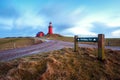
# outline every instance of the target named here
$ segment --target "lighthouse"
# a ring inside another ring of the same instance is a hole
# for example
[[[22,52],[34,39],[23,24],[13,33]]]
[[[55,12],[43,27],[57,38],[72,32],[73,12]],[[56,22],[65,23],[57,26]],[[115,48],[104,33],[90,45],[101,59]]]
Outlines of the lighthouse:
[[[48,34],[49,35],[53,34],[53,29],[52,31],[53,26],[52,28],[52,22],[49,22],[48,31],[47,35]],[[41,37],[45,36],[44,32],[41,31],[37,33],[36,36],[37,37]]]
[[[48,34],[53,34],[52,26],[52,22],[50,22],[48,28]]]

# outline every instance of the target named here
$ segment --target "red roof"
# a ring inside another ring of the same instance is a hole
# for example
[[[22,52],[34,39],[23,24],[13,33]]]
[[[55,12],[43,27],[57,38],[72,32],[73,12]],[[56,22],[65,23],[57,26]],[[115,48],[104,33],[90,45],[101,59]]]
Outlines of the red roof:
[[[43,37],[44,35],[44,33],[42,32],[38,32],[36,35],[36,37]]]

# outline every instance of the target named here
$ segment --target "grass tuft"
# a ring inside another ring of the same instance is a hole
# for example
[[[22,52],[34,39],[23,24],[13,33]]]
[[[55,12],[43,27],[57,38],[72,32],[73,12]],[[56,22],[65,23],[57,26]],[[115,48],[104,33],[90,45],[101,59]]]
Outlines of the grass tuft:
[[[96,55],[97,53],[97,49],[93,48],[79,48],[79,51],[74,53],[72,48],[63,48],[65,49],[57,50],[50,52],[39,54],[37,54],[21,58],[6,62],[1,62],[0,65],[0,79],[4,79],[19,80],[100,80],[115,80],[120,79],[120,67],[119,69],[120,63],[120,51],[106,50],[105,51],[106,56],[106,60],[104,63],[98,60]]]

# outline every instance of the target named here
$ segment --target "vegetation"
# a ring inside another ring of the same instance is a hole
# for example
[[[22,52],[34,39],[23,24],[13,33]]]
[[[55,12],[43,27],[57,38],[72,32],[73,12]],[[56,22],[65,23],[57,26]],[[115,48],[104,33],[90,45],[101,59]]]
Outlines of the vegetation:
[[[34,38],[26,37],[27,38],[21,37],[17,38],[1,38],[0,41],[0,50],[5,50],[17,48],[25,47],[30,46],[36,44],[34,40]],[[40,43],[40,41],[36,42],[39,43]]]
[[[74,42],[74,37],[70,37],[62,36],[58,34],[54,34],[52,35],[48,35],[44,37],[41,38],[45,38],[55,40],[59,40],[69,42]],[[108,46],[120,46],[120,38],[106,38],[105,41],[105,45]],[[79,42],[82,44],[91,44],[96,45],[98,43],[92,42]]]
[[[106,45],[113,46],[120,46],[120,38],[107,38],[106,41]]]
[[[3,50],[5,50],[17,48],[25,47],[40,43],[42,42],[40,41],[35,42],[35,39],[30,37],[25,37],[27,38],[21,37],[15,37],[11,38],[9,37],[7,38],[0,38],[0,51]],[[47,35],[44,37],[41,38],[46,39],[59,40],[69,42],[74,42],[74,38],[72,37],[70,37],[62,36],[58,34],[55,34],[51,35]],[[105,45],[108,46],[120,46],[120,38],[106,38],[105,41]],[[91,44],[95,45],[98,43],[90,42],[81,42],[81,44]]]
[[[93,48],[79,48],[79,50],[78,52],[74,52],[72,48],[64,48],[64,49],[53,51],[45,53],[42,53],[21,58],[16,59],[6,62],[0,62],[0,80],[119,80],[120,78],[120,55],[120,51],[106,50],[105,49],[106,60],[103,62],[98,60],[97,57],[97,49]],[[20,37],[18,38],[8,38],[0,39],[0,50],[4,50],[23,47],[29,46],[35,44],[35,40],[32,38],[24,38]],[[69,42],[73,42],[73,37],[66,37],[56,34],[54,35],[47,35],[44,37],[42,37],[46,39],[60,40]],[[105,44],[105,45],[114,46],[120,46],[120,41],[119,37],[118,39],[110,38],[112,39],[106,39]],[[97,44],[95,43],[86,43],[89,44]],[[40,43],[39,41],[36,43]]]
[[[45,36],[41,38],[54,40],[59,40],[69,42],[73,42],[74,41],[73,37],[61,36],[63,35],[55,34],[48,34]]]
[[[97,50],[94,48],[79,48],[79,50],[78,52],[74,52],[72,48],[65,48],[63,49],[40,54],[33,55],[17,59],[6,62],[1,62],[0,65],[0,80],[119,80],[120,78],[120,62],[120,51],[105,50],[106,58],[107,59],[103,62],[99,61],[97,58]]]

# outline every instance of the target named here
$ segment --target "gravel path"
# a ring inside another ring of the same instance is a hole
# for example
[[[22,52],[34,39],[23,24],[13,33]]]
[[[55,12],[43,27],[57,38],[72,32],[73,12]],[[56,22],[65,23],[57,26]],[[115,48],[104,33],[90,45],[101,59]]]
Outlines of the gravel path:
[[[75,45],[73,43],[69,42],[60,41],[54,40],[50,40],[52,41],[47,41],[43,43],[35,45],[30,46],[28,47],[15,49],[3,51],[0,51],[0,61],[6,61],[10,60],[24,56],[30,55],[31,54],[35,54],[45,52],[47,52],[55,50],[61,49],[65,47],[72,47]],[[98,46],[93,45],[83,44],[79,44],[80,47],[92,47],[96,48]],[[118,50],[120,50],[120,47],[112,47],[106,46],[107,49]]]

